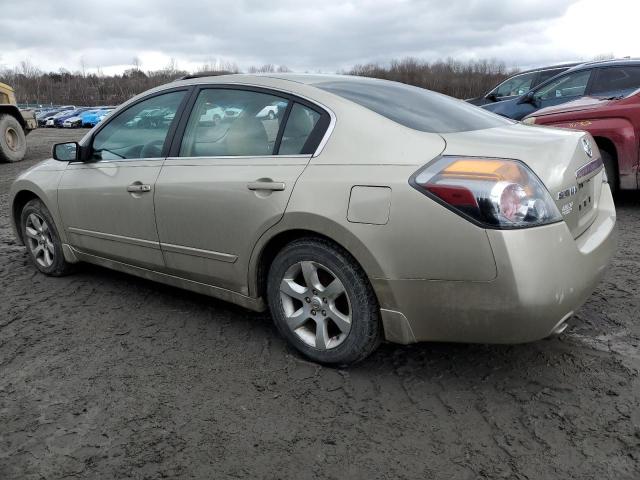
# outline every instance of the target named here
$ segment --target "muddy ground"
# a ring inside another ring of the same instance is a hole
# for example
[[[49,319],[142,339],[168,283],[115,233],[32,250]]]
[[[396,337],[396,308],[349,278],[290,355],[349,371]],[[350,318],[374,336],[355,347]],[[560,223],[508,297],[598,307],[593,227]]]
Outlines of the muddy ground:
[[[110,478],[391,478],[639,479],[640,467],[640,196],[630,194],[618,200],[619,251],[604,281],[571,321],[571,327],[560,337],[520,346],[425,344],[409,346],[385,345],[367,360],[350,369],[336,370],[306,362],[285,345],[266,314],[255,314],[223,302],[96,267],[84,266],[76,275],[52,279],[37,273],[27,260],[25,249],[15,243],[8,222],[7,191],[16,174],[48,155],[53,142],[79,138],[83,132],[40,129],[29,136],[28,159],[15,165],[0,163],[0,479]]]

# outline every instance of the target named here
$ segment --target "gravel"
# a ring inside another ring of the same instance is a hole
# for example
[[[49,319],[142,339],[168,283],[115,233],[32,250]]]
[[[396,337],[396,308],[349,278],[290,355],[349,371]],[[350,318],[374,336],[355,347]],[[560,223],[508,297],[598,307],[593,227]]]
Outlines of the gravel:
[[[27,160],[16,164],[0,164],[0,479],[81,478],[394,478],[640,479],[640,197],[635,193],[618,198],[619,250],[604,281],[571,321],[564,335],[525,345],[499,346],[425,343],[411,346],[383,345],[373,356],[352,368],[341,370],[322,367],[303,360],[279,338],[268,314],[256,314],[221,301],[92,266],[84,266],[65,279],[41,276],[28,262],[24,247],[17,245],[8,222],[7,192],[16,174],[49,155],[53,142],[77,139],[85,132],[41,129],[29,135]]]

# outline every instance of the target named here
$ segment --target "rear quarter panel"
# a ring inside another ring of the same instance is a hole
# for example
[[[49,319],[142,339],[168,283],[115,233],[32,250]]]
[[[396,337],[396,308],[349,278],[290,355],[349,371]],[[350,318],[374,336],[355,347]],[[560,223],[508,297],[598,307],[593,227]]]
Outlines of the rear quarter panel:
[[[346,102],[335,101],[331,106],[337,117],[336,128],[321,154],[312,159],[297,183],[282,221],[270,235],[284,228],[313,228],[342,245],[358,260],[370,278],[438,279],[488,281],[496,277],[495,261],[485,232],[411,187],[408,180],[418,169],[439,155],[445,149],[445,143],[441,136],[409,129],[359,106]],[[382,187],[392,189],[388,222],[382,225],[349,221],[348,211],[353,186]]]

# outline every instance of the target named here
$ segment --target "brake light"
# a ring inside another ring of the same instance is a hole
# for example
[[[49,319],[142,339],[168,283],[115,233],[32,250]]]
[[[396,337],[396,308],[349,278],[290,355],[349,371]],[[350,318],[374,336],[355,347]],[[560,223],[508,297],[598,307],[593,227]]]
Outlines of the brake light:
[[[560,221],[562,218],[548,191],[534,173],[524,164],[516,160],[472,157],[440,157],[414,174],[410,180],[411,185],[418,190],[446,205],[459,214],[483,226],[491,228],[519,228],[542,225]]]

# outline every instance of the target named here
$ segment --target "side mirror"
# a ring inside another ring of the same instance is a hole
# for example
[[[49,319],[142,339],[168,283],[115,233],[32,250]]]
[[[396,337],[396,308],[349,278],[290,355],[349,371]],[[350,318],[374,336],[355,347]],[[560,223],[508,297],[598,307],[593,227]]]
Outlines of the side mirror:
[[[487,94],[485,98],[488,100],[493,101],[491,102],[496,102],[498,98],[495,92],[489,92],[491,93]]]
[[[529,103],[534,104],[534,95],[531,91],[521,96],[517,103],[520,104]]]
[[[52,155],[55,160],[68,162],[73,161],[79,161],[80,157],[80,145],[76,142],[70,142],[68,143],[59,143],[54,145]]]

